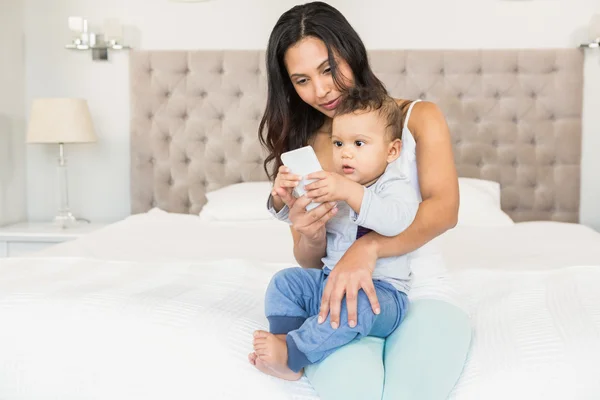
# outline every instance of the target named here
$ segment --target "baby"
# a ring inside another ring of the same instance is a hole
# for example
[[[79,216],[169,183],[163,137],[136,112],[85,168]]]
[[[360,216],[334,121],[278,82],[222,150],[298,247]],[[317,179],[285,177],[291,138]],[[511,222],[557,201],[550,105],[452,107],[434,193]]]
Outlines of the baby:
[[[332,134],[334,173],[320,171],[305,178],[318,180],[307,187],[308,192],[319,194],[313,200],[317,202],[337,201],[338,212],[326,225],[326,254],[322,257],[323,269],[294,267],[282,270],[275,274],[266,290],[265,309],[271,332],[257,331],[254,335],[254,352],[249,355],[250,362],[265,373],[285,379],[294,380],[301,378],[304,367],[321,361],[341,346],[367,335],[385,338],[393,332],[404,318],[408,304],[407,294],[410,288],[411,273],[408,255],[378,259],[372,277],[380,307],[378,315],[373,312],[368,297],[362,289],[357,293],[357,321],[348,321],[346,301],[342,301],[339,324],[318,320],[319,309],[324,287],[330,273],[352,243],[366,233],[373,231],[385,236],[395,236],[407,228],[415,217],[419,203],[416,193],[394,161],[400,156],[402,141],[402,113],[394,100],[383,93],[373,92],[352,92],[338,108],[332,123]],[[275,211],[271,204],[270,211],[280,219],[287,220],[287,210]]]

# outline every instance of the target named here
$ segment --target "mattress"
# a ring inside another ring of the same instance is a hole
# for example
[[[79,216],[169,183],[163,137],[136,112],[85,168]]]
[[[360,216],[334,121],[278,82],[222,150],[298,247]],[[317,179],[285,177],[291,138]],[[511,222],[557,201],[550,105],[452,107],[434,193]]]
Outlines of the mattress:
[[[263,292],[273,272],[294,264],[289,227],[275,220],[238,223],[206,223],[188,215],[176,215],[154,210],[148,213],[132,216],[78,240],[58,245],[30,258],[0,260],[0,398],[123,399],[205,398],[318,399],[307,379],[289,383],[262,374],[249,365],[245,357],[251,350],[251,332],[268,326],[263,314]],[[474,325],[473,347],[451,399],[592,399],[600,396],[600,290],[600,235],[580,225],[553,223],[525,223],[507,227],[458,227],[436,240],[443,252],[455,286],[462,295]]]
[[[275,220],[220,222],[204,221],[192,215],[171,213],[155,208],[146,213],[131,216],[75,241],[66,242],[49,248],[36,254],[43,256],[74,256],[135,261],[178,260],[218,260],[226,256],[255,261],[294,263],[292,239],[287,225]],[[505,226],[459,226],[438,237],[433,244],[441,250],[447,267],[452,271],[469,269],[540,270],[576,265],[600,265],[600,234],[584,225],[546,221],[521,223]]]
[[[194,215],[168,213],[159,209],[154,209],[146,213],[133,215],[74,241],[64,242],[36,254],[40,256],[81,256],[108,260],[112,259],[136,261],[209,260],[217,260],[226,257],[235,257],[253,261],[294,263],[293,243],[289,227],[285,224],[276,220],[217,222],[202,221]]]

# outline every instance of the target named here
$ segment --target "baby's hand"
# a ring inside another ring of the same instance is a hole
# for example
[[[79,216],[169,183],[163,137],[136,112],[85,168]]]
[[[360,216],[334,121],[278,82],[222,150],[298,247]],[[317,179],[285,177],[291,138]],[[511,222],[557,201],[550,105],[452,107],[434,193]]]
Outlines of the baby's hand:
[[[273,185],[272,193],[274,204],[274,208],[278,211],[282,208],[284,204],[293,199],[292,192],[295,187],[299,184],[301,177],[295,174],[291,174],[289,168],[282,164],[279,169]]]
[[[335,172],[330,172],[320,171],[310,174],[305,178],[309,180],[317,179],[317,181],[313,182],[305,187],[307,197],[311,198],[314,202],[321,203],[332,201],[346,201],[348,193],[347,187],[350,181],[349,179]]]

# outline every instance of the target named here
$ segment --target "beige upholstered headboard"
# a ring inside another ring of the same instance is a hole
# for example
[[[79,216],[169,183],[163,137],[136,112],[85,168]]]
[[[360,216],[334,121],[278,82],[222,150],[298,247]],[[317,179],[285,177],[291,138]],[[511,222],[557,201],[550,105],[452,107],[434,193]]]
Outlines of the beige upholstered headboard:
[[[436,102],[445,113],[452,133],[456,164],[460,176],[490,179],[500,182],[502,189],[502,208],[516,221],[537,220],[578,221],[579,207],[583,56],[578,50],[558,49],[554,50],[471,50],[457,51],[413,50],[379,50],[370,52],[373,69],[394,96],[411,99],[420,98]],[[131,91],[131,188],[133,213],[144,212],[155,206],[171,212],[198,214],[205,202],[205,193],[225,185],[245,181],[267,180],[262,165],[264,155],[257,138],[258,125],[266,100],[264,51],[231,51],[135,51],[131,53],[130,73]]]

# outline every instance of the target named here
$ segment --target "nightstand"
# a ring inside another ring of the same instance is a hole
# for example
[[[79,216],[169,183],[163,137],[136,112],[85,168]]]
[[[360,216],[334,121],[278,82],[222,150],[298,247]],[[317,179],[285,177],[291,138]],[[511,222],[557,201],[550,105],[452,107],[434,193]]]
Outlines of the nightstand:
[[[0,257],[15,257],[26,256],[53,245],[67,241],[79,238],[97,229],[103,228],[106,224],[88,223],[83,223],[76,227],[64,229],[55,226],[51,223],[34,223],[24,222],[0,227]]]

